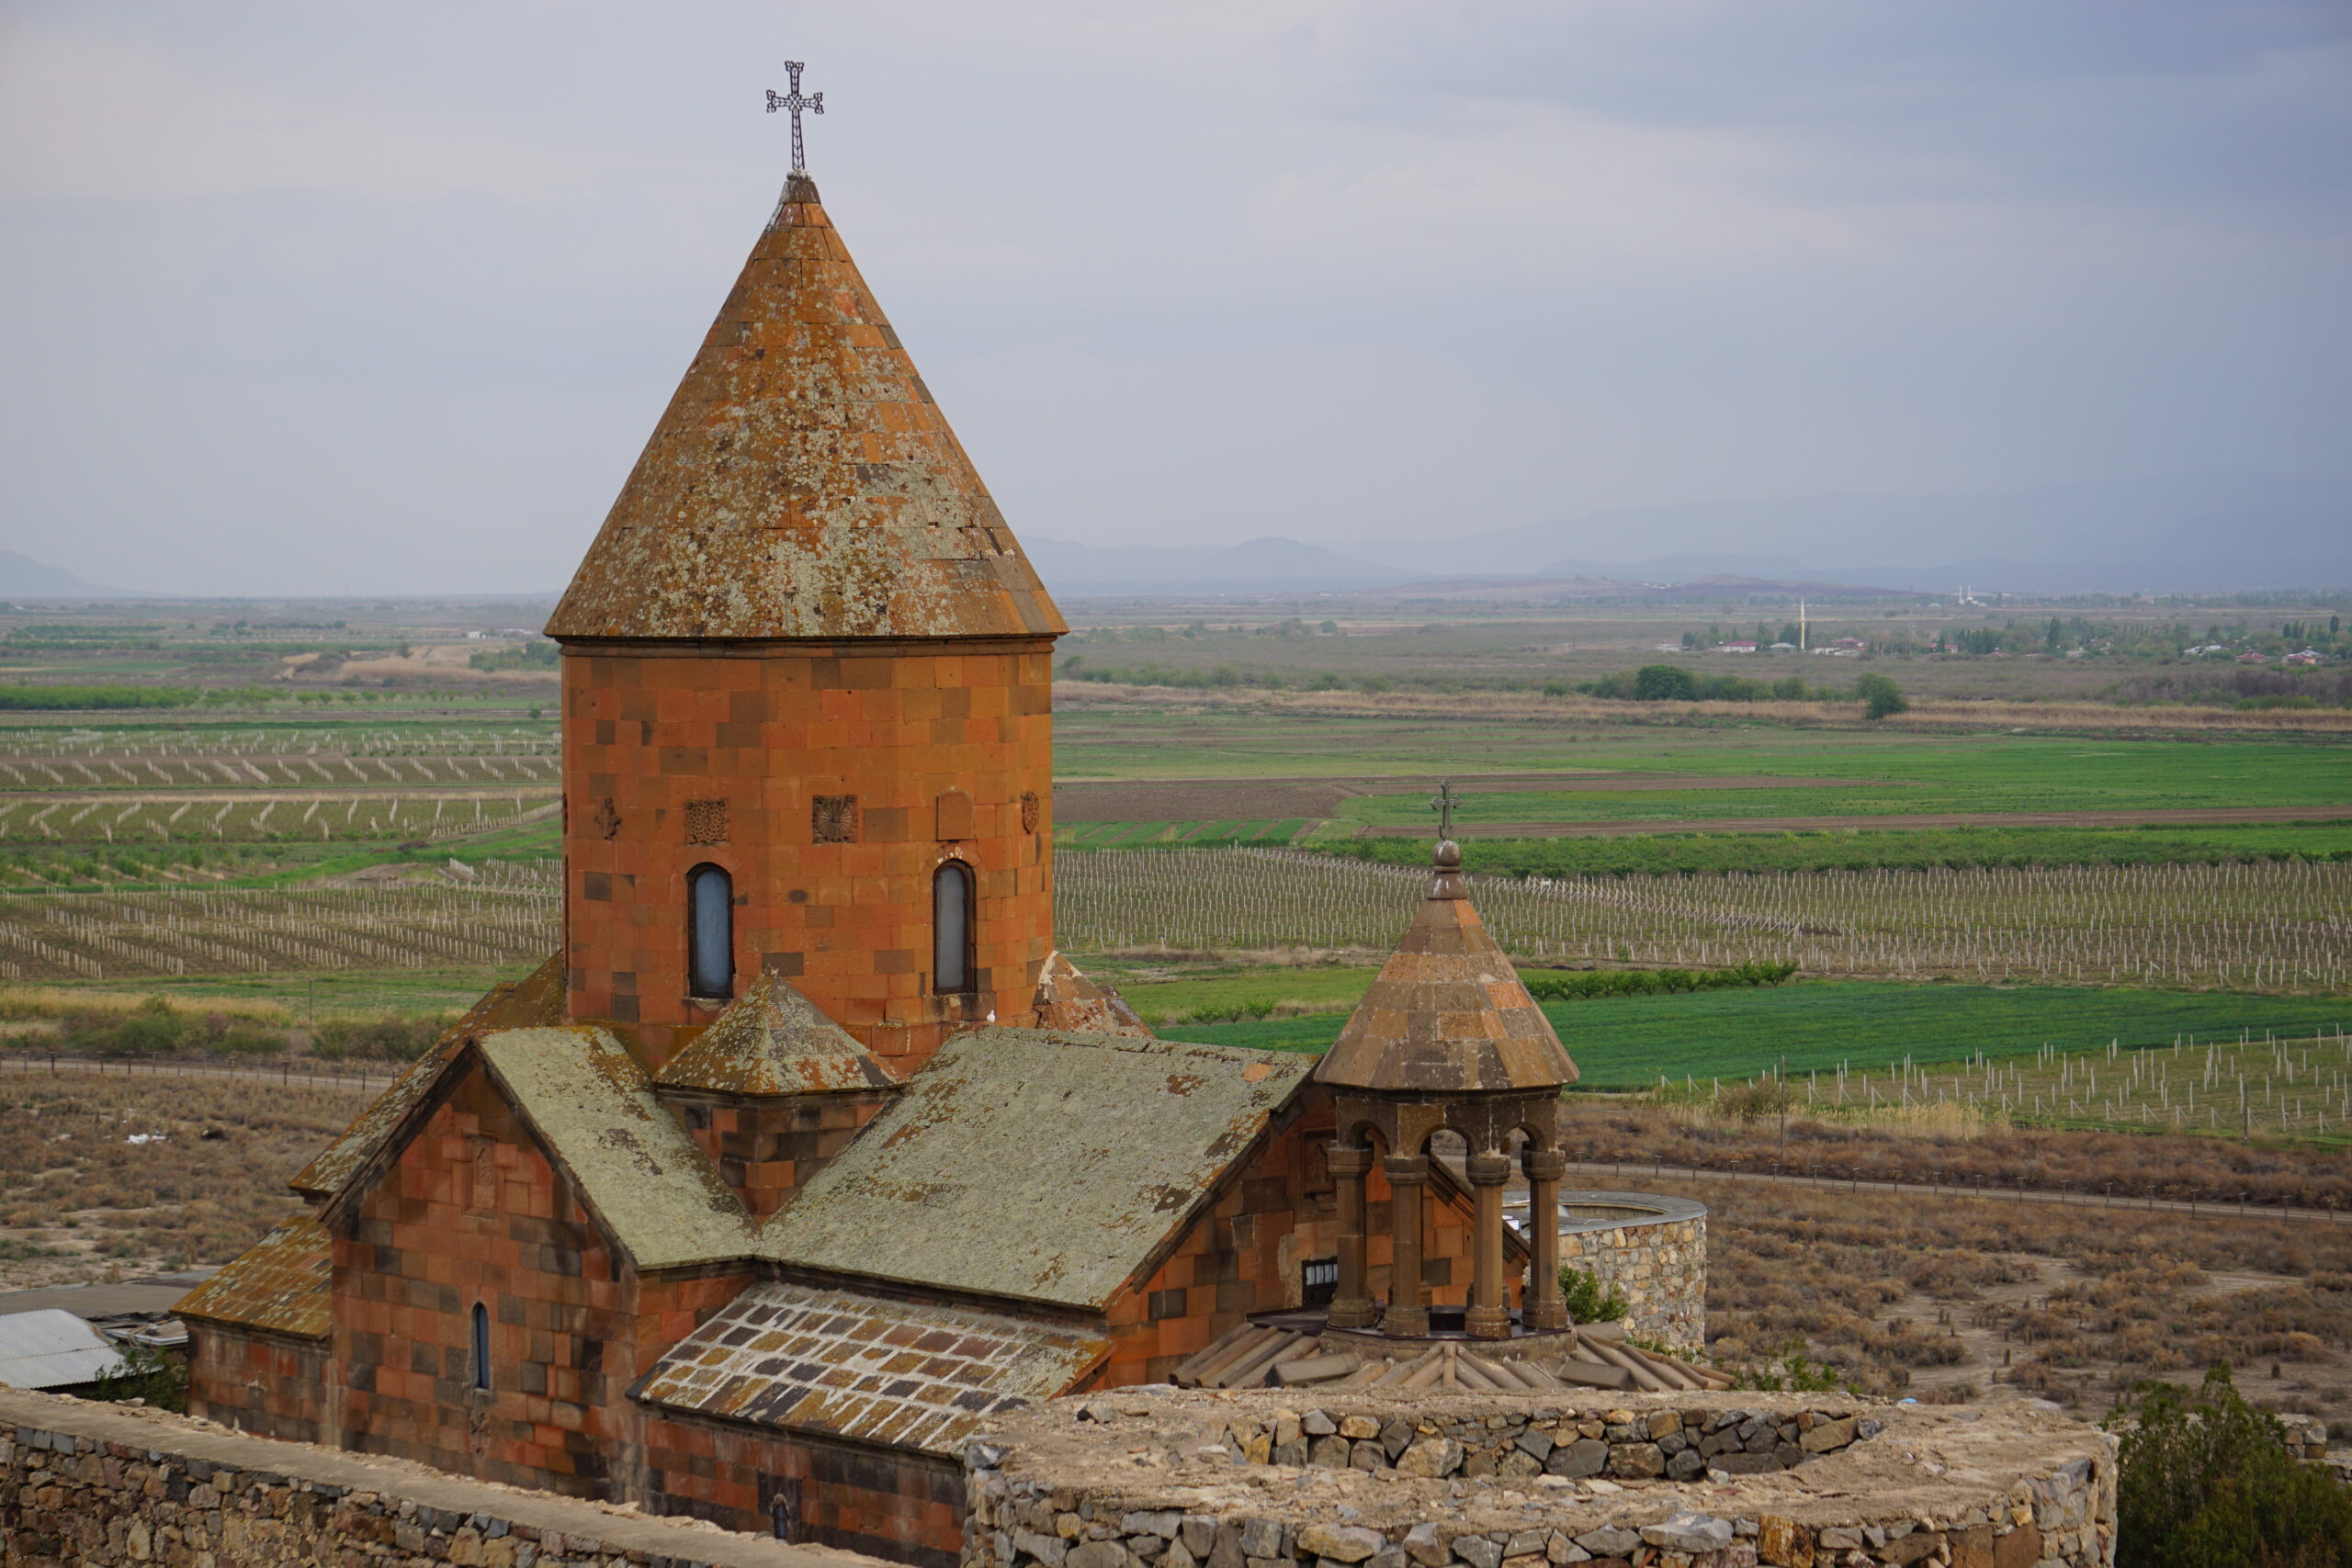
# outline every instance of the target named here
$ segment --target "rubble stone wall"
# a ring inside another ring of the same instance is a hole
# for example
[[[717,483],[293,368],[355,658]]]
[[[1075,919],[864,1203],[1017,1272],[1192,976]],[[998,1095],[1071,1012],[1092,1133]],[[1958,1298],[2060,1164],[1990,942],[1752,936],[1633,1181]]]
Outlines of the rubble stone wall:
[[[616,1513],[593,1504],[435,1473],[410,1463],[234,1434],[187,1417],[0,1389],[0,1562],[34,1568],[81,1568],[150,1563],[183,1568],[421,1568],[433,1563],[474,1568],[841,1568],[870,1560],[720,1530],[706,1525]]]
[[[1687,1351],[1702,1350],[1705,1341],[1706,1209],[1696,1201],[1651,1194],[1578,1190],[1561,1193],[1561,1265],[1594,1275],[1605,1289],[1614,1289],[1628,1303],[1627,1325],[1635,1336]]]
[[[1618,1409],[1582,1409],[1506,1396],[1418,1395],[1284,1407],[1281,1393],[1120,1393],[1009,1415],[967,1448],[965,1568],[1897,1568],[1924,1562],[1950,1568],[2107,1568],[2114,1562],[2115,1461],[2111,1438],[2047,1408],[1898,1408],[1792,1395],[1636,1395]],[[1714,1451],[1679,1481],[1657,1461],[1689,1452],[1692,1433]],[[1305,1464],[1274,1464],[1277,1435],[1307,1449]],[[1774,1448],[1742,1474],[1721,1461]]]

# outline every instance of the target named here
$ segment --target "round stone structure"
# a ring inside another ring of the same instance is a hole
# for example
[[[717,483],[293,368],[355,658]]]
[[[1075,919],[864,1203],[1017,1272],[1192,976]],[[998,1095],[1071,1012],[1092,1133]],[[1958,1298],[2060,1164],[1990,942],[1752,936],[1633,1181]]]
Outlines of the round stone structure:
[[[1585,1562],[1602,1568],[2112,1568],[2116,1543],[2116,1439],[2036,1401],[1973,1407],[1893,1406],[1840,1395],[1770,1393],[1508,1395],[1375,1390],[1184,1391],[1149,1386],[1061,1400],[994,1417],[964,1450],[968,1513],[962,1568],[1561,1568]],[[1295,1432],[1310,1456],[1303,1466],[1260,1461],[1267,1438]]]
[[[1706,1207],[1691,1200],[1657,1194],[1611,1190],[1564,1190],[1559,1194],[1560,1265],[1593,1276],[1605,1293],[1613,1290],[1627,1303],[1627,1329],[1636,1337],[1688,1352],[1702,1351],[1705,1343]]]

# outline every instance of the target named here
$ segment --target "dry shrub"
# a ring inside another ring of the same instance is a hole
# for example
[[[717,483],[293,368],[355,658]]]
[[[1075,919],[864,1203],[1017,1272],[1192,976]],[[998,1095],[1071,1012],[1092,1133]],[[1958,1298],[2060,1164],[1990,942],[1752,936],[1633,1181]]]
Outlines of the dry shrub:
[[[1792,1118],[1782,1140],[1776,1124],[1723,1122],[1678,1106],[1589,1108],[1571,1100],[1565,1106],[1563,1146],[1576,1159],[1785,1173],[1832,1180],[1901,1181],[1997,1190],[2020,1187],[2095,1195],[2225,1202],[2352,1210],[2352,1152],[2288,1145],[2248,1144],[2222,1138],[1934,1125],[1864,1127]]]
[[[75,1238],[103,1258],[193,1263],[226,1261],[300,1205],[285,1183],[366,1106],[359,1090],[287,1084],[203,1075],[142,1074],[126,1078],[85,1070],[0,1076],[0,1201],[11,1229],[39,1232],[51,1244]],[[161,1140],[132,1145],[132,1134]]]

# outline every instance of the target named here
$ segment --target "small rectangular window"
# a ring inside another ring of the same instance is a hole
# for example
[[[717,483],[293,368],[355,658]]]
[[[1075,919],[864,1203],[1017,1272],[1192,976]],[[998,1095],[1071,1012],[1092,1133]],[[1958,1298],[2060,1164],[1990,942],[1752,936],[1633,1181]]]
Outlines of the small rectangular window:
[[[1302,1305],[1309,1307],[1327,1306],[1334,1300],[1338,1277],[1338,1261],[1336,1258],[1305,1260],[1302,1264]]]

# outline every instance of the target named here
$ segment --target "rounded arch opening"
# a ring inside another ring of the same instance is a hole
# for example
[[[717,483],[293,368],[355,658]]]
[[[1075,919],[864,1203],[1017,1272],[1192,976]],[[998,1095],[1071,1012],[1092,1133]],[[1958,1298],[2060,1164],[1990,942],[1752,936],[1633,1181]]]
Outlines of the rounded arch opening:
[[[688,911],[688,965],[690,995],[700,998],[721,999],[731,997],[734,970],[731,875],[722,867],[706,862],[687,873]]]
[[[942,863],[934,873],[933,905],[934,922],[933,990],[942,995],[965,994],[976,989],[976,975],[972,960],[976,918],[976,882],[971,866],[953,859]]]

